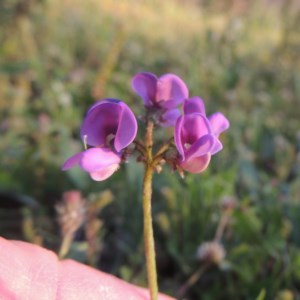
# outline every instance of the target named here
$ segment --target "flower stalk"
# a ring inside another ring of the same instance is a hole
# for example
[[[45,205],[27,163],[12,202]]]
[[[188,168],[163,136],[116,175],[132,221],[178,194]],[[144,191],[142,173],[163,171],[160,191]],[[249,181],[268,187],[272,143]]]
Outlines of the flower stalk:
[[[158,300],[158,289],[151,206],[153,171],[160,172],[163,164],[168,164],[173,170],[177,170],[182,178],[185,171],[192,173],[201,173],[208,167],[211,157],[222,149],[223,146],[218,136],[230,126],[229,122],[223,114],[218,112],[207,117],[203,100],[199,96],[189,98],[189,91],[183,80],[175,74],[165,74],[159,77],[149,72],[143,72],[135,75],[131,82],[133,90],[142,98],[146,112],[142,119],[146,124],[145,141],[135,140],[138,128],[136,117],[126,103],[118,99],[106,98],[95,103],[88,111],[81,127],[81,136],[85,146],[85,150],[75,154],[66,160],[62,167],[64,171],[78,166],[89,174],[94,181],[103,181],[110,177],[128,157],[136,151],[140,154],[136,160],[144,164],[145,169],[143,185],[144,240],[148,283],[151,300]],[[157,152],[153,154],[153,134],[154,126],[174,127],[174,136],[161,145]],[[61,247],[60,256],[64,256],[69,250],[74,234],[78,227],[67,234],[63,230],[63,242]],[[180,290],[180,294],[184,294],[187,289],[200,278],[207,267],[204,267],[193,275]],[[216,234],[215,243],[219,242],[229,218],[224,216]],[[217,260],[225,255],[220,245],[217,255],[208,255],[209,259],[214,259],[207,264],[217,263]],[[216,249],[219,245],[212,247],[207,247],[203,249]],[[181,104],[182,110],[178,109]],[[130,146],[134,142],[134,147]],[[64,217],[62,223],[65,224]]]
[[[153,137],[152,139],[154,125],[152,121],[148,121],[147,125],[146,134],[146,152],[145,171],[143,185],[143,202],[144,224],[144,239],[145,249],[146,263],[148,283],[150,294],[151,300],[158,300],[158,291],[157,276],[155,254],[155,248],[153,231],[152,218],[151,208],[152,186],[153,170],[152,151]]]
[[[202,265],[202,267],[195,271],[188,279],[179,289],[177,295],[177,299],[182,299],[185,295],[188,289],[196,283],[201,277],[209,268],[210,267],[210,263],[206,263]]]
[[[59,259],[63,259],[68,253],[70,249],[74,238],[74,234],[73,233],[69,233],[63,237],[62,241],[58,254]]]

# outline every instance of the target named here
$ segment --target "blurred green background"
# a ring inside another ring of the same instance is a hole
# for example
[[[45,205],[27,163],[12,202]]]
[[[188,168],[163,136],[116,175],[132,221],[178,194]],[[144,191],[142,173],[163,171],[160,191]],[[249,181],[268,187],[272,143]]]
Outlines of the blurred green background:
[[[186,291],[186,299],[287,299],[300,299],[300,33],[300,1],[254,1],[238,0],[224,1],[194,0],[184,1],[168,0],[162,1],[122,0],[1,0],[0,5],[0,154],[0,234],[5,237],[30,241],[58,251],[61,238],[54,206],[67,190],[80,190],[89,205],[93,220],[89,233],[81,227],[77,232],[69,256],[139,285],[146,285],[142,232],[141,182],[143,174],[142,166],[133,159],[105,182],[94,182],[80,169],[61,173],[60,167],[66,158],[83,148],[79,133],[79,127],[87,109],[95,100],[107,97],[122,99],[129,104],[137,115],[142,114],[142,102],[133,92],[130,85],[131,76],[141,71],[149,71],[159,75],[170,72],[179,75],[189,86],[191,96],[200,95],[205,101],[208,113],[222,111],[231,122],[231,128],[220,137],[225,147],[212,161],[207,171],[199,175],[188,175],[183,179],[168,168],[154,178],[153,212],[160,290],[175,296],[181,285],[204,264],[196,259],[196,250],[203,242],[213,240],[225,214],[228,219],[221,238],[227,257],[218,265],[212,266]],[[164,133],[166,138],[172,136],[172,129]]]

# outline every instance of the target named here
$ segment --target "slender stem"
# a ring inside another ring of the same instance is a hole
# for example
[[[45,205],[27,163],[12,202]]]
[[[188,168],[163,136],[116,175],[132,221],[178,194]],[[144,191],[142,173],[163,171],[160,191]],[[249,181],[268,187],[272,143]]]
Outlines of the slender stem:
[[[147,125],[146,134],[146,142],[145,140],[146,145],[147,157],[149,163],[151,164],[152,160],[152,155],[153,137],[153,133],[154,123],[152,121],[148,121]]]
[[[219,223],[215,234],[214,241],[220,242],[221,239],[224,232],[225,228],[227,225],[230,218],[228,214],[229,213],[223,213],[221,219]]]
[[[187,290],[196,283],[205,272],[210,266],[210,264],[209,263],[205,263],[202,267],[195,271],[188,279],[180,288],[178,291],[177,296],[178,299],[180,299],[185,295]]]
[[[141,141],[137,140],[133,141],[133,143],[134,143],[137,150],[143,155],[147,154],[146,153],[146,149],[144,145]]]
[[[70,248],[73,241],[74,235],[74,233],[69,233],[64,236],[59,250],[59,254],[58,255],[60,259],[64,258],[67,254],[68,253]]]
[[[154,166],[158,164],[159,164],[160,161],[164,158],[164,154],[170,149],[170,145],[173,143],[173,139],[174,138],[170,139],[160,147],[158,151],[156,153],[153,159],[153,164]]]
[[[151,300],[158,300],[158,292],[157,277],[155,255],[155,249],[153,231],[152,220],[151,207],[152,185],[153,170],[152,161],[152,149],[153,137],[152,139],[153,131],[153,122],[148,121],[146,135],[146,148],[147,155],[145,165],[145,171],[143,185],[143,202],[144,224],[144,239],[146,260],[148,283],[150,294]]]
[[[161,146],[155,155],[155,157],[161,156],[162,155],[169,150],[170,146],[173,142],[173,137],[170,139],[165,143]]]

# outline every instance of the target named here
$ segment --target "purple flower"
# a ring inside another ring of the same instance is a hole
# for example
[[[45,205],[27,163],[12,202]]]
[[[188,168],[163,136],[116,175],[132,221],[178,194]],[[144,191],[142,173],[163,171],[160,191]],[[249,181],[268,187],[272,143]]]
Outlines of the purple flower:
[[[210,161],[211,157],[222,149],[222,144],[218,138],[220,133],[227,129],[229,126],[229,122],[223,114],[218,112],[207,118],[206,116],[204,102],[198,97],[194,97],[185,100],[183,106],[184,115],[178,118],[175,127],[175,135],[174,133],[176,147],[181,157],[179,164],[182,169],[192,173],[200,173],[206,169]]]
[[[116,99],[105,99],[94,104],[89,110],[83,122],[81,129],[81,137],[86,141],[87,145],[92,146],[105,147],[107,146],[113,148],[117,152],[119,152],[130,144],[131,144],[135,137],[137,132],[137,121],[131,109],[123,102]]]
[[[134,90],[143,100],[146,107],[155,109],[160,110],[161,114],[160,119],[160,123],[164,126],[173,126],[180,115],[180,111],[176,107],[184,101],[184,99],[188,98],[188,90],[186,84],[177,76],[173,74],[165,74],[158,78],[154,74],[146,72],[142,72],[135,75],[132,80],[132,86]]]
[[[137,121],[132,111],[124,102],[114,99],[104,99],[106,100],[99,101],[90,108],[83,122],[81,129],[81,136],[85,144],[92,147],[84,151],[76,154],[69,158],[63,165],[62,170],[67,170],[78,164],[84,171],[88,172],[93,179],[97,181],[105,180],[113,174],[119,167],[121,161],[122,151],[125,148],[134,140],[137,132]]]
[[[114,153],[111,149],[107,148],[91,148],[76,154],[70,157],[64,164],[62,168],[63,171],[67,170],[77,165],[78,165],[85,171],[89,173],[92,178],[97,181],[101,181],[106,179],[112,175],[119,167],[121,161],[121,157],[116,153]]]

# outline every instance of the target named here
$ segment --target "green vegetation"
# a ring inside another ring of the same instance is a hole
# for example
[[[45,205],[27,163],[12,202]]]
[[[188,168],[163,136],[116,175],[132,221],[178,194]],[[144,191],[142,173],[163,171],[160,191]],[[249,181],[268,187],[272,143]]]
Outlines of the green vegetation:
[[[178,74],[189,86],[191,95],[199,95],[205,100],[208,112],[222,111],[231,122],[231,127],[221,138],[224,148],[213,160],[208,170],[199,175],[188,175],[183,179],[167,168],[154,177],[153,211],[160,289],[174,296],[180,287],[203,263],[196,261],[196,250],[203,242],[213,240],[222,217],[228,217],[221,239],[227,257],[217,266],[208,268],[196,283],[187,290],[186,298],[191,300],[238,299],[300,299],[300,49],[300,7],[297,1],[231,1],[182,1],[90,0],[3,0],[0,5],[0,127],[1,136],[0,189],[0,234],[8,238],[24,239],[58,251],[60,236],[54,208],[65,190],[78,189],[87,200],[94,203],[98,218],[91,238],[98,242],[99,252],[90,254],[95,244],[87,242],[87,232],[80,229],[72,246],[69,256],[141,285],[146,285],[143,249],[141,192],[142,167],[133,160],[105,182],[95,183],[80,169],[62,173],[59,168],[67,157],[83,148],[79,135],[79,127],[86,110],[95,100],[107,97],[119,98],[130,104],[137,115],[142,111],[142,101],[136,97],[131,89],[130,80],[135,73],[146,70],[158,75],[170,72]],[[113,199],[107,200],[108,190],[112,193]]]

